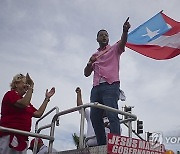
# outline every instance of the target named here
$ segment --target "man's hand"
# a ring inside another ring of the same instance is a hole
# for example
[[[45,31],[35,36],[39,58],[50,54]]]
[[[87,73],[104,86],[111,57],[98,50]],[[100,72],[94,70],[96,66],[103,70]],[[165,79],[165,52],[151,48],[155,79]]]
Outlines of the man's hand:
[[[128,23],[129,18],[130,17],[128,17],[125,22],[123,26],[123,32],[128,32],[128,31],[131,26],[129,22]]]
[[[83,105],[81,93],[81,91],[80,87],[77,87],[75,91],[77,94],[77,106]]]
[[[78,86],[75,91],[77,94],[82,92],[81,91],[81,90]]]
[[[91,56],[91,58],[89,60],[88,64],[86,65],[91,66],[92,66],[92,65],[97,59],[95,55]]]

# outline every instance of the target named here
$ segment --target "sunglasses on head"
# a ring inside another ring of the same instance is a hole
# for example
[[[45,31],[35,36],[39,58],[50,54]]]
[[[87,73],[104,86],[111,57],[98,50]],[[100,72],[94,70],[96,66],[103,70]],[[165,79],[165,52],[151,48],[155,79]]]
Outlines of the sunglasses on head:
[[[17,79],[21,79],[25,77],[24,76],[23,74],[19,74],[17,77]]]

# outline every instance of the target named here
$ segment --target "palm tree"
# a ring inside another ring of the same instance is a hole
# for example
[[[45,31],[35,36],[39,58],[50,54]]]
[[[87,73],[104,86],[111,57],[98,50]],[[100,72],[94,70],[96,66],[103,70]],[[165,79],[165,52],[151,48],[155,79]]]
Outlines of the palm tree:
[[[73,134],[72,135],[72,136],[74,143],[78,150],[79,146],[79,136],[75,133]]]
[[[74,143],[78,150],[79,146],[79,136],[75,133],[73,133],[72,136]],[[83,139],[85,140],[86,137],[85,134]]]

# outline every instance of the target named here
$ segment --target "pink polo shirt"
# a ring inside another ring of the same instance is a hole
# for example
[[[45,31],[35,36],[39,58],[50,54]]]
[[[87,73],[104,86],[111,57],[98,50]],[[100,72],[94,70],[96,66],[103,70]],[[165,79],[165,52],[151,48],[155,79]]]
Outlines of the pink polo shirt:
[[[122,54],[123,50],[121,50],[120,51],[118,42],[113,45],[112,46],[108,45],[102,50],[97,50],[97,52],[92,55],[98,56],[98,55],[103,53],[107,48],[108,50],[108,51],[97,59],[93,64],[94,77],[93,78],[93,86],[95,86],[99,85],[100,79],[102,78],[106,79],[104,80],[110,84],[112,84],[114,82],[119,81],[119,67],[120,55]]]

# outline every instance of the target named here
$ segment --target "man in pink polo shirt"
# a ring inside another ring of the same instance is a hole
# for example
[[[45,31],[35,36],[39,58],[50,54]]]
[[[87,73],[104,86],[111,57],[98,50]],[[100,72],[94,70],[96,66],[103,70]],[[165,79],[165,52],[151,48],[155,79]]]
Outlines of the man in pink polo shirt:
[[[101,104],[118,109],[118,105],[117,103],[119,99],[120,92],[119,67],[120,55],[124,52],[127,39],[128,31],[130,27],[130,25],[128,21],[130,17],[128,17],[123,26],[123,32],[121,38],[121,40],[111,46],[107,43],[109,43],[109,36],[107,31],[103,29],[98,32],[97,35],[97,42],[99,43],[99,47],[96,52],[92,55],[84,70],[84,74],[86,77],[90,76],[92,72],[94,72],[93,83],[93,87],[91,91],[91,96],[90,98],[91,102],[98,102]],[[106,138],[104,125],[103,120],[103,114],[104,110],[96,108],[91,108],[91,119],[97,139],[98,145],[105,145],[106,143]],[[110,132],[115,134],[120,135],[120,127],[118,115],[119,114],[107,111],[106,110],[106,114],[110,122]]]

